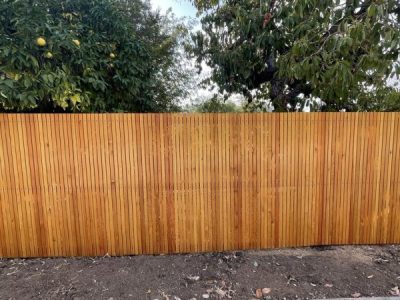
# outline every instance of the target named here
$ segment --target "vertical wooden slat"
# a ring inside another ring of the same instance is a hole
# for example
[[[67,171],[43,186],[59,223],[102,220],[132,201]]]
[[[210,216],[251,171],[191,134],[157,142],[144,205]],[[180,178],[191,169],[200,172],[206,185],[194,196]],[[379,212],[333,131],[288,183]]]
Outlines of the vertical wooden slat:
[[[284,235],[286,236],[284,245],[290,245],[291,243],[293,232],[292,222],[288,221],[293,218],[292,197],[292,173],[293,173],[291,168],[292,164],[292,157],[293,147],[291,139],[292,135],[292,125],[291,127],[292,115],[285,112],[285,129],[284,133],[285,137],[285,147],[287,150],[285,155],[286,163],[284,168],[286,173],[284,176],[286,183],[282,188],[286,190],[286,199],[285,226]]]
[[[317,207],[318,229],[316,240],[319,245],[323,244],[322,236],[323,224],[323,218],[325,210],[325,193],[324,189],[325,185],[325,178],[324,174],[325,166],[325,159],[326,137],[325,133],[326,129],[325,115],[321,113],[318,113],[316,123],[319,124],[317,130],[317,157],[317,178]]]
[[[393,160],[393,165],[392,172],[393,172],[391,185],[390,196],[390,218],[388,227],[388,234],[387,243],[400,243],[400,230],[397,229],[400,228],[400,219],[398,216],[398,212],[400,208],[400,178],[399,180],[400,174],[400,115],[396,114],[394,117],[395,127],[393,138],[394,149],[393,150],[394,155]]]
[[[126,225],[125,229],[127,253],[138,253],[136,246],[135,230],[136,226],[134,214],[134,203],[135,199],[132,186],[134,185],[134,179],[132,173],[132,168],[131,149],[132,145],[131,134],[131,127],[129,123],[130,120],[129,115],[123,115],[120,125],[121,137],[124,151],[122,159],[123,170],[122,175],[123,185],[122,190],[124,201],[124,210]]]
[[[141,171],[139,168],[138,161],[140,145],[138,138],[137,122],[138,116],[131,115],[129,116],[130,132],[130,149],[131,173],[133,177],[130,181],[132,184],[131,192],[134,200],[129,202],[133,203],[133,214],[131,217],[133,218],[134,226],[135,249],[136,253],[143,253],[142,232],[142,220],[144,217],[142,213],[141,202],[141,193],[142,188],[139,186],[140,178],[142,175]]]
[[[184,214],[187,215],[193,216],[192,206],[191,183],[192,179],[191,172],[191,154],[190,156],[191,135],[192,135],[190,131],[191,127],[190,120],[191,122],[191,116],[187,116],[186,121],[186,126],[182,125],[183,143],[184,151],[183,149],[184,164],[183,175],[184,173],[183,182],[183,194]],[[192,231],[193,223],[193,218],[185,218],[184,226],[186,233],[185,231],[184,242],[185,240],[184,252],[192,252],[192,247],[193,229]]]
[[[165,161],[163,156],[166,150],[165,147],[163,116],[161,115],[156,115],[156,123],[157,137],[156,142],[158,142],[158,146],[156,152],[158,169],[157,173],[158,177],[158,183],[159,199],[155,200],[159,201],[160,213],[159,217],[160,221],[160,240],[158,241],[160,248],[160,253],[168,253],[168,242],[167,231],[168,225],[166,220],[167,220],[166,192],[165,187]]]
[[[380,167],[378,178],[376,179],[377,183],[377,191],[374,198],[375,207],[374,207],[377,215],[376,219],[375,232],[375,243],[383,243],[384,234],[383,233],[385,225],[385,220],[388,216],[386,214],[384,209],[385,201],[385,182],[388,181],[390,182],[390,173],[388,170],[388,160],[391,154],[388,151],[390,147],[390,142],[388,138],[390,134],[389,114],[384,114],[380,121],[381,130],[380,132],[381,136],[381,140]]]
[[[312,194],[312,184],[313,186],[311,170],[313,162],[310,159],[310,154],[312,150],[312,141],[311,120],[312,114],[305,114],[304,127],[306,137],[303,151],[304,149],[303,163],[305,170],[305,175],[304,179],[305,179],[304,185],[305,193],[305,215],[301,218],[305,220],[305,224],[304,231],[305,231],[303,243],[307,245],[311,239],[312,225],[313,220],[312,213],[312,201],[313,203]]]
[[[359,176],[357,181],[358,189],[357,201],[358,209],[357,213],[358,217],[356,223],[355,223],[358,228],[356,233],[357,235],[356,242],[361,243],[365,238],[365,206],[367,201],[366,197],[367,193],[366,187],[367,175],[367,170],[370,159],[368,149],[370,148],[369,144],[370,126],[371,122],[370,121],[369,114],[364,113],[359,115],[362,120],[360,126],[360,142],[359,140],[360,147],[359,158],[360,162],[359,171]]]
[[[215,248],[216,240],[216,233],[215,229],[216,219],[216,211],[215,202],[213,196],[213,185],[216,179],[212,177],[214,164],[213,165],[214,157],[214,152],[215,148],[214,141],[214,133],[213,114],[208,114],[206,117],[207,126],[206,127],[207,129],[205,137],[206,157],[206,169],[205,176],[206,174],[207,192],[207,201],[208,205],[207,222],[209,224],[208,229],[208,244],[207,251],[213,251],[216,247]]]
[[[235,178],[234,159],[233,138],[233,134],[235,131],[233,120],[234,122],[234,115],[230,114],[226,116],[226,125],[228,129],[227,133],[225,137],[225,146],[228,153],[228,163],[225,171],[227,175],[226,194],[226,198],[228,209],[226,213],[226,217],[228,220],[228,226],[227,230],[228,236],[227,235],[228,245],[228,250],[235,250],[234,228],[235,222],[234,200],[235,190]]]
[[[56,234],[55,240],[55,244],[57,248],[56,252],[66,253],[68,248],[66,245],[68,235],[65,231],[65,224],[66,217],[63,216],[65,211],[63,208],[64,205],[62,196],[64,193],[61,189],[64,171],[61,162],[62,160],[60,156],[61,148],[59,139],[60,135],[59,130],[60,129],[59,120],[55,115],[49,115],[50,128],[52,128],[50,138],[53,142],[52,146],[52,151],[50,155],[53,157],[54,171],[54,177],[52,178],[52,182],[47,182],[46,186],[48,186],[47,194],[49,198],[53,198],[54,206],[53,208],[56,221],[55,225],[57,229]],[[85,187],[82,191],[86,199],[86,193],[87,189]],[[94,253],[93,249],[89,248],[90,253]],[[88,232],[91,229],[87,228]],[[92,218],[86,218],[90,220]]]
[[[43,209],[46,200],[42,196],[42,188],[40,184],[40,173],[38,165],[38,160],[39,156],[37,152],[38,145],[37,141],[38,139],[36,129],[35,115],[27,115],[28,122],[26,123],[28,144],[28,153],[29,157],[34,159],[29,159],[30,167],[30,171],[29,176],[31,180],[31,206],[30,210],[31,210],[32,223],[34,230],[35,241],[36,243],[34,251],[35,255],[40,256],[46,256],[46,254],[53,253],[54,246],[52,245],[52,241],[49,241],[48,236],[48,232],[43,215]]]
[[[12,188],[8,182],[7,177],[8,168],[7,163],[6,145],[7,145],[3,136],[6,133],[8,124],[7,115],[1,114],[0,118],[0,169],[2,176],[0,176],[0,192],[1,190],[0,199],[0,228],[0,236],[3,241],[0,246],[2,249],[2,256],[5,257],[11,256],[12,254],[17,255],[14,248],[14,243],[11,237],[10,223],[8,217],[7,210],[8,202],[10,201],[9,190]]]
[[[25,230],[25,237],[31,236],[32,232],[32,227],[30,218],[30,214],[29,203],[27,195],[29,193],[27,189],[28,183],[27,167],[26,154],[26,139],[23,131],[24,123],[23,115],[16,115],[15,126],[18,133],[18,145],[15,145],[15,150],[19,155],[18,157],[20,169],[19,173],[20,179],[20,185],[16,188],[20,194],[18,198],[21,204],[21,209],[23,220],[23,230]],[[33,249],[32,243],[32,239],[26,239],[26,252],[32,253]],[[5,174],[6,170],[2,170],[1,174]]]
[[[92,175],[92,187],[91,191],[93,194],[93,204],[95,208],[93,212],[96,216],[94,221],[96,233],[98,255],[105,255],[107,252],[107,230],[104,203],[104,185],[102,180],[103,176],[102,152],[101,151],[102,146],[101,141],[101,134],[100,127],[98,123],[98,114],[93,114],[89,116],[90,122],[90,136],[89,140],[91,147],[90,155],[92,159],[91,171]]]
[[[372,239],[372,235],[371,235],[373,223],[373,217],[371,209],[372,205],[372,200],[375,186],[374,185],[374,173],[376,166],[376,148],[379,147],[377,138],[378,134],[377,129],[377,116],[374,112],[368,115],[368,144],[367,153],[368,153],[366,157],[367,161],[366,166],[366,184],[365,186],[366,192],[364,204],[363,218],[364,218],[363,236],[363,240],[367,242],[367,243],[371,243]]]
[[[307,178],[306,167],[307,163],[306,158],[307,136],[308,136],[306,119],[307,115],[301,114],[300,116],[298,141],[299,161],[298,171],[299,173],[299,182],[298,186],[299,192],[297,200],[297,205],[296,207],[299,232],[299,240],[298,238],[299,243],[303,244],[306,242],[307,228],[307,224],[308,220],[306,215],[308,202],[306,201],[307,197]]]
[[[351,149],[350,151],[351,138],[350,121],[351,113],[342,113],[343,119],[343,130],[344,142],[341,150],[341,154],[343,163],[343,169],[340,188],[342,192],[343,206],[342,221],[342,225],[340,229],[339,229],[341,233],[339,241],[340,244],[345,244],[348,238],[348,219],[350,208],[349,201],[349,197],[351,194],[351,188],[353,188],[349,185],[351,178],[351,173],[350,175],[351,167]]]
[[[316,156],[316,153],[318,145],[316,140],[315,133],[317,128],[316,124],[316,114],[309,114],[309,127],[310,135],[309,148],[308,163],[310,168],[309,172],[310,176],[309,179],[310,189],[309,193],[310,209],[309,213],[310,223],[310,229],[309,236],[307,244],[310,245],[318,244],[317,243],[316,239],[318,230],[317,231],[318,223],[318,213],[316,209],[316,203],[318,200],[316,191],[317,183],[317,177],[316,166],[318,159]]]
[[[22,209],[23,205],[23,199],[21,196],[23,192],[20,187],[23,179],[22,174],[22,160],[20,156],[19,156],[21,152],[19,147],[20,143],[18,139],[19,138],[17,122],[18,122],[17,115],[10,115],[9,121],[13,125],[9,127],[10,133],[10,146],[13,150],[10,159],[12,160],[15,172],[14,173],[14,184],[15,202],[14,206],[19,233],[21,237],[21,255],[26,257],[27,249],[27,245],[28,240],[26,234],[28,230],[24,224],[24,218]]]
[[[175,251],[180,252],[180,234],[179,236],[180,230],[180,207],[178,199],[179,199],[179,178],[180,180],[178,168],[179,152],[179,137],[177,127],[177,121],[176,123],[177,115],[171,115],[171,134],[172,138],[171,143],[173,168],[172,172],[174,181],[173,179],[171,185],[174,208],[173,212],[175,217],[173,221],[174,225],[174,231]]]
[[[278,130],[276,129],[277,123],[275,120],[276,115],[268,115],[268,122],[271,128],[271,135],[269,140],[270,144],[270,151],[271,155],[270,160],[270,173],[271,179],[270,177],[269,183],[270,203],[270,209],[272,218],[271,223],[270,233],[271,241],[271,247],[275,247],[277,244],[277,238],[276,233],[278,225],[279,215],[277,214],[278,210],[276,207],[276,199],[277,195],[276,190],[276,184],[278,179],[277,170],[278,170],[277,165],[277,159],[278,153],[277,149],[278,141],[276,141],[276,135]]]
[[[74,186],[73,181],[74,180],[73,173],[73,161],[71,156],[71,149],[72,141],[70,133],[71,123],[68,115],[59,115],[60,123],[60,130],[61,134],[62,150],[61,154],[62,158],[62,163],[64,166],[64,186],[65,184],[64,192],[65,202],[64,207],[67,211],[66,213],[67,217],[69,237],[69,251],[70,255],[77,255],[78,252],[77,229],[75,225],[75,216],[73,212],[74,203],[73,194],[74,191],[73,186]],[[97,179],[100,180],[102,176],[97,172]]]
[[[9,193],[12,187],[8,181],[8,175],[7,175],[9,168],[7,165],[8,161],[8,156],[6,150],[7,143],[4,136],[8,129],[8,124],[7,115],[0,115],[0,159],[0,169],[2,176],[0,176],[1,190],[2,194],[0,198],[0,213],[1,219],[0,221],[3,229],[2,232],[2,241],[1,246],[3,250],[3,256],[7,257],[13,254],[18,255],[15,250],[14,241],[11,237],[11,223],[9,220],[9,215],[7,210],[10,197]]]

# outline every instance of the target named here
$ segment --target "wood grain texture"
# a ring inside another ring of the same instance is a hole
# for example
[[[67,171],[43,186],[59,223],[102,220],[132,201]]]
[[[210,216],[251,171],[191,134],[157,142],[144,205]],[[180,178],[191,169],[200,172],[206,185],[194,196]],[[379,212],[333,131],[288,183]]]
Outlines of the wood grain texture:
[[[0,257],[100,256],[105,254],[114,255],[175,253],[341,244],[377,244],[400,243],[400,113],[294,113],[287,114],[0,114]]]

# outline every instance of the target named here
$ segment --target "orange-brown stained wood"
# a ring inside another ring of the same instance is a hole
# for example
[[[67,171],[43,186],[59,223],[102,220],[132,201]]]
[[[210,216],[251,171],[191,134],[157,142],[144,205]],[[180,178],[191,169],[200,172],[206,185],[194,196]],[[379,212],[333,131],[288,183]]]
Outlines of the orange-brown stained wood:
[[[38,115],[0,114],[0,257],[28,257],[112,255],[212,251],[334,244],[380,244],[400,242],[400,222],[396,212],[400,209],[400,113],[300,113],[294,114],[110,114]]]

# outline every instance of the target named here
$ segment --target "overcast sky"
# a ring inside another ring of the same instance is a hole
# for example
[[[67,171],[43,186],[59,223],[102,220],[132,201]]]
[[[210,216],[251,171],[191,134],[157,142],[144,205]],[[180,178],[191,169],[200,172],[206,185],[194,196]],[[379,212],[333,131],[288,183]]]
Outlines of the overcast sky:
[[[181,17],[192,17],[192,18],[196,17],[196,11],[195,7],[191,4],[189,0],[151,0],[152,5],[153,3],[153,8],[159,8],[163,11],[165,11],[171,7],[173,12],[176,16]]]

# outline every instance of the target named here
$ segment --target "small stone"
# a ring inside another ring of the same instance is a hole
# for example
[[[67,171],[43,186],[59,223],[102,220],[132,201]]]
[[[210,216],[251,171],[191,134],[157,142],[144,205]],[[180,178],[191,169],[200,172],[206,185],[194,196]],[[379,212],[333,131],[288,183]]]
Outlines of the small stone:
[[[357,292],[355,294],[354,292],[351,296],[354,298],[358,298],[361,297],[361,294]]]
[[[254,267],[258,267],[259,266],[258,262],[254,261],[256,262],[253,263]]]
[[[198,276],[188,276],[187,279],[193,281],[197,281],[201,278]]]
[[[262,291],[263,296],[264,296],[268,295],[271,291],[271,288],[263,288]]]
[[[397,286],[393,288],[392,288],[390,293],[394,296],[400,296],[400,291],[398,286]]]
[[[333,284],[328,283],[324,285],[326,286],[324,287],[331,288],[333,287]]]
[[[204,299],[209,299],[210,295],[209,297],[209,294],[203,294],[202,297]]]
[[[370,279],[374,278],[374,275],[371,275],[367,276],[368,279]]]
[[[257,289],[255,294],[256,298],[260,299],[261,298],[263,297],[263,294],[261,289]]]

